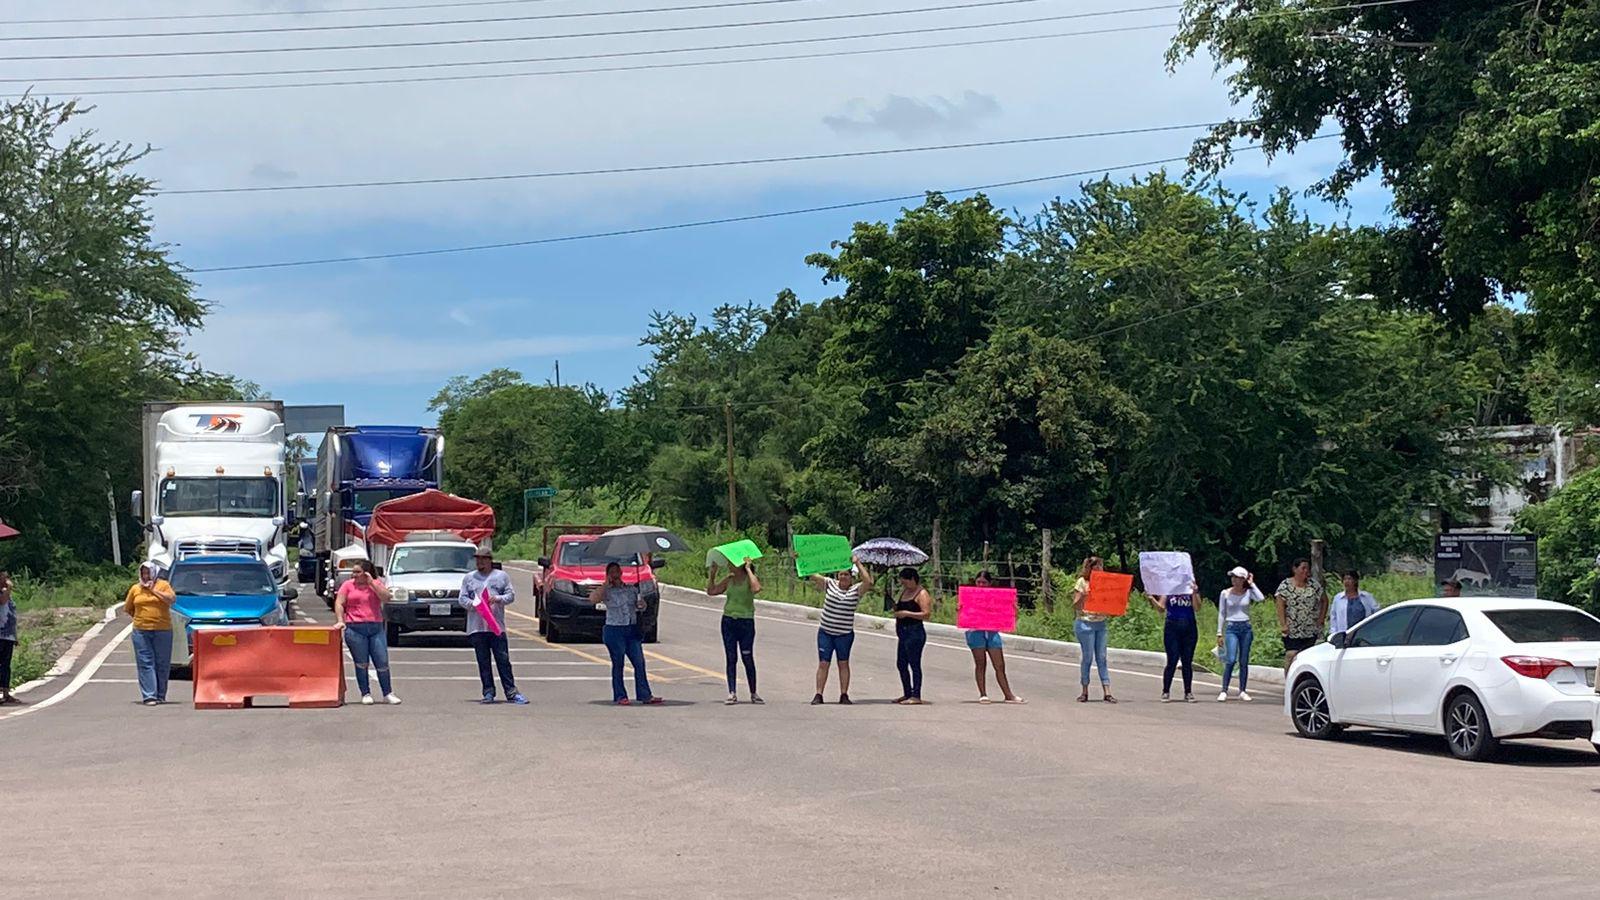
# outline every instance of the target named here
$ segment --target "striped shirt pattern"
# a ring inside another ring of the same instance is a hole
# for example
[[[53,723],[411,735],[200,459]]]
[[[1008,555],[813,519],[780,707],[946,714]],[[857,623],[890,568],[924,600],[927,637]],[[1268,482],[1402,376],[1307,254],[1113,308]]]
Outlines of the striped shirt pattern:
[[[854,584],[848,589],[841,588],[835,579],[827,578],[825,588],[825,596],[821,620],[821,629],[831,635],[841,635],[854,633],[854,619],[861,597],[861,583]]]

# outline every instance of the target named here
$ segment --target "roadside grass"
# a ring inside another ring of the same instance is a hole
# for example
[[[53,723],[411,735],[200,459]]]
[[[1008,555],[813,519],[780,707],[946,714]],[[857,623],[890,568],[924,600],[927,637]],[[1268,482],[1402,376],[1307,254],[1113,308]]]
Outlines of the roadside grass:
[[[120,600],[136,577],[133,569],[106,566],[73,568],[68,575],[58,579],[40,580],[24,574],[14,574],[13,598],[18,610],[18,644],[13,659],[12,686],[25,683],[44,674],[84,631],[102,618],[104,610]]]

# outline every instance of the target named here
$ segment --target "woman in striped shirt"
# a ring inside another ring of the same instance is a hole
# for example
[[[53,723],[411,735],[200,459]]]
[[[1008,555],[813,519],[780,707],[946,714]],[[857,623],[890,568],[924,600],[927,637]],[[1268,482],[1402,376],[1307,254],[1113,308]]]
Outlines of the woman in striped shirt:
[[[837,656],[839,668],[840,704],[850,705],[849,691],[850,677],[849,657],[854,638],[854,616],[862,596],[872,590],[873,580],[869,572],[852,557],[852,568],[832,578],[816,575],[811,576],[811,583],[825,594],[818,636],[819,663],[816,678],[816,692],[811,702],[813,706],[822,704],[832,659]]]

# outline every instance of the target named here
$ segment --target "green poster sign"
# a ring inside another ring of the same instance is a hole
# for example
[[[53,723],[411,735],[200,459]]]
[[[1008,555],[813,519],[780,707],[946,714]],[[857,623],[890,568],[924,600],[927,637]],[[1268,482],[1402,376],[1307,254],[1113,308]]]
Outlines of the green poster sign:
[[[747,539],[743,539],[718,546],[708,552],[706,563],[708,567],[713,565],[729,567],[737,566],[745,559],[759,559],[764,555],[754,542]]]
[[[849,570],[852,566],[852,550],[847,538],[839,535],[795,535],[792,540],[796,557],[796,569],[799,577],[808,577],[815,574],[828,574]]]

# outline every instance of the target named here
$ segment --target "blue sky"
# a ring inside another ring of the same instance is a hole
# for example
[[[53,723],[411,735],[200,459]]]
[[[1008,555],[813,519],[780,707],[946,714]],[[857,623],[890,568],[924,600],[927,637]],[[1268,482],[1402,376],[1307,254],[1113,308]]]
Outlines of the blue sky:
[[[1170,29],[955,49],[656,71],[401,85],[154,95],[89,95],[98,108],[87,121],[106,138],[156,147],[141,169],[172,189],[527,172],[878,149],[1204,122],[1237,112],[1205,59],[1167,73],[1162,59]],[[206,366],[243,375],[290,403],[344,403],[350,423],[427,423],[426,402],[448,377],[505,365],[545,381],[559,357],[564,382],[590,381],[613,391],[627,383],[647,357],[637,342],[653,309],[702,314],[724,302],[767,302],[783,287],[814,301],[832,293],[802,261],[864,219],[892,218],[893,205],[638,236],[386,262],[196,275],[200,294],[215,304],[212,316],[187,344]],[[191,268],[535,238],[826,204],[1114,165],[1183,154],[1192,135],[1173,132],[1024,146],[669,173],[332,191],[156,197],[156,234]],[[254,68],[476,61],[522,54],[647,52],[727,41],[832,37],[875,29],[980,25],[1029,17],[1127,8],[1127,2],[1068,3],[1050,0],[840,23],[755,26],[682,34],[547,40],[542,35],[570,30],[689,25],[942,5],[901,0],[799,0],[772,8],[587,18],[581,26],[545,23],[382,29],[328,35],[41,41],[26,49],[61,53],[271,47],[429,37],[527,36],[529,44],[177,58],[9,62],[6,68],[36,78],[248,70]],[[689,0],[533,0],[480,8],[80,26],[81,32],[375,22],[678,5]],[[1230,185],[1262,196],[1280,183],[1300,190],[1326,171],[1338,150],[1325,141],[1268,167],[1255,153],[1243,153],[1229,176]],[[1107,25],[1161,24],[1176,14],[1155,11],[1076,21],[980,28],[947,35],[1017,36]],[[374,6],[379,1],[176,0],[160,10],[181,13]],[[125,13],[129,7],[109,0],[21,0],[6,9],[16,19]],[[990,192],[996,202],[1026,211],[1076,188],[1076,179]],[[1347,212],[1317,207],[1316,214],[1370,221],[1385,214],[1382,190],[1368,186]],[[62,96],[86,84],[43,80],[35,92]],[[13,33],[60,34],[67,25],[11,26]]]

